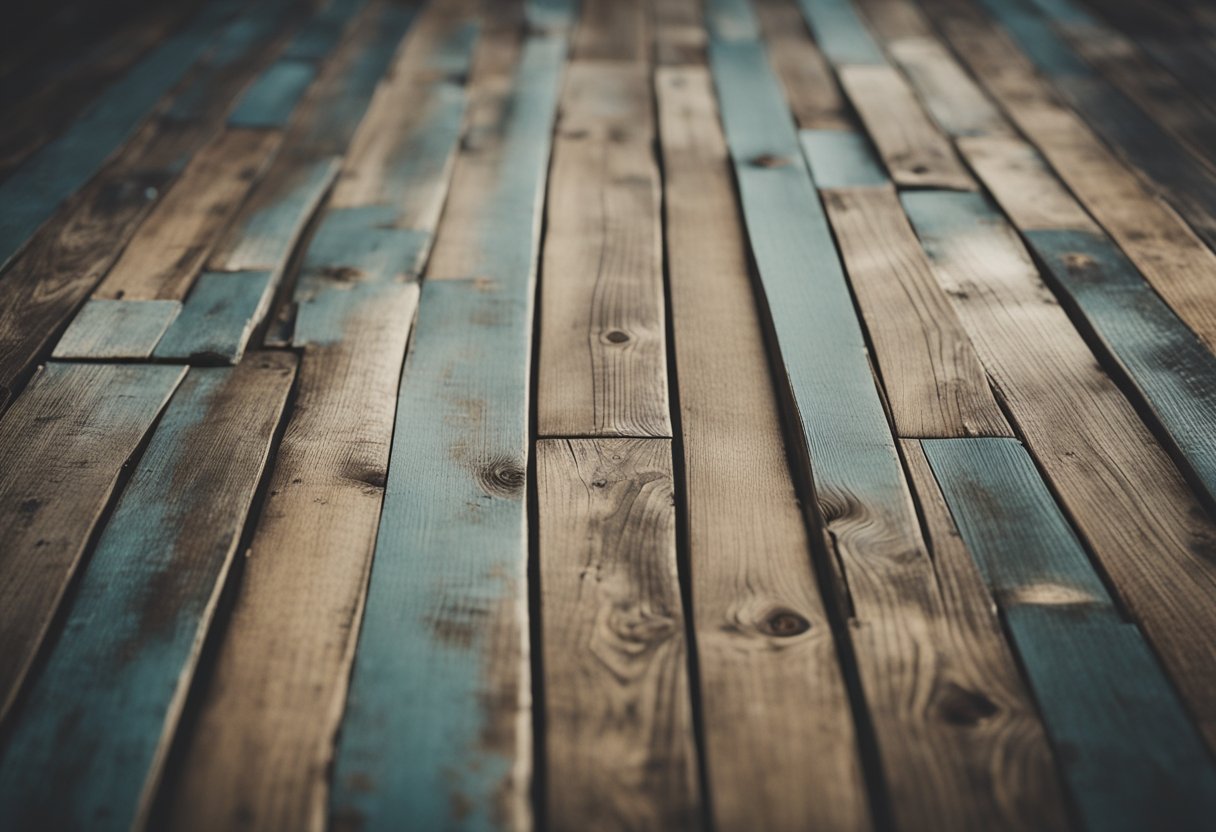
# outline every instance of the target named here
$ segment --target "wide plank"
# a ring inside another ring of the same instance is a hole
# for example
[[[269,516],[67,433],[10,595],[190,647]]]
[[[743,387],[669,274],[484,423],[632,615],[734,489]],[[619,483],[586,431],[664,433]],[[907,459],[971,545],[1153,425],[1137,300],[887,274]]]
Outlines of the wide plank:
[[[676,560],[674,491],[670,439],[543,439],[536,444],[539,562],[545,703],[546,822],[556,829],[695,829],[699,824],[699,803],[684,622]]]
[[[41,371],[0,421],[0,467],[6,472],[0,484],[0,528],[7,529],[0,560],[0,717],[10,708],[95,527],[107,507],[125,464],[135,453],[185,371],[179,367],[56,363]]]
[[[0,812],[19,828],[125,829],[142,826],[187,694],[197,660],[262,475],[295,372],[295,356],[266,352],[233,369],[191,370],[167,408],[99,540],[71,600],[60,637],[34,681],[12,727],[0,766]]]

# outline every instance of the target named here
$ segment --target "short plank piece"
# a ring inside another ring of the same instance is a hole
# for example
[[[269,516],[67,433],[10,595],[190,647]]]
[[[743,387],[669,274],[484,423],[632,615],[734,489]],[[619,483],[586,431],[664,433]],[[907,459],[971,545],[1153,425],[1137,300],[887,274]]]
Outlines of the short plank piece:
[[[950,142],[928,118],[905,79],[891,66],[842,66],[837,68],[841,84],[864,124],[892,178],[898,186],[975,190],[975,183],[960,162]]]
[[[1125,256],[1101,232],[1061,230],[1031,230],[1024,233],[1025,239],[1047,268],[1054,283],[1081,314],[1108,354],[1113,357],[1176,447],[1185,465],[1190,469],[1210,499],[1216,505],[1216,448],[1211,440],[1216,434],[1216,358],[1145,282]]]
[[[795,424],[808,454],[822,542],[842,571],[852,615],[848,628],[896,822],[908,828],[939,826],[973,828],[1020,823],[1036,828],[1062,828],[1064,816],[1044,745],[1033,741],[1033,711],[1021,692],[1016,666],[979,598],[945,604],[867,356],[866,344],[820,201],[801,158],[797,136],[759,43],[714,41],[710,56],[750,241],[771,320]]]
[[[238,591],[189,735],[183,738],[180,761],[165,784],[166,827],[181,832],[239,828],[300,829],[323,828],[327,812],[328,777],[380,515],[401,369],[418,299],[418,284],[374,283],[350,287],[334,280],[330,290],[319,292],[305,307],[325,310],[306,319],[327,321],[326,328],[303,323],[296,333],[302,353],[294,409],[274,461],[264,505],[253,534]]]
[[[869,812],[851,709],[833,635],[812,564],[811,545],[792,480],[762,330],[762,315],[750,279],[747,247],[708,69],[701,67],[659,69],[656,80],[663,161],[672,322],[680,394],[692,601],[697,646],[709,801],[716,828],[722,832],[866,829]]]
[[[126,828],[142,827],[208,631],[292,383],[296,361],[290,354],[265,353],[233,369],[191,370],[169,405],[101,537],[74,594],[61,637],[32,686],[14,724],[0,767],[0,812],[19,828]]]
[[[926,191],[903,194],[905,208],[964,324],[1014,423],[1131,615],[1142,626],[1211,745],[1216,746],[1216,656],[1208,647],[1207,635],[1216,627],[1216,610],[1210,602],[1216,589],[1216,565],[1208,555],[1216,528],[1169,457],[1114,382],[1102,372],[1090,350],[1040,276],[1024,247],[999,213],[979,195]]]
[[[939,284],[892,187],[884,183],[878,164],[858,134],[838,131],[804,131],[800,138],[816,179],[846,268],[868,330],[897,436],[907,437],[1008,436],[1012,434],[992,394],[988,380],[967,335]]]
[[[173,300],[122,301],[118,300],[92,299],[83,306],[56,346],[52,356],[57,359],[82,359],[148,358],[156,345],[181,311],[181,302]]]
[[[135,452],[185,371],[177,367],[54,363],[42,370],[0,421],[0,466],[6,473],[0,481],[0,528],[5,529],[5,545],[0,548],[0,717],[9,709],[95,526],[110,499],[124,465]]]
[[[1087,828],[1098,830],[1204,829],[1216,811],[1216,767],[1138,628],[1122,620],[1082,547],[1025,450],[1015,440],[925,440],[923,448],[964,540],[984,572],[1020,656],[1056,747],[1061,749],[1060,766]]]
[[[181,312],[157,345],[153,355],[156,359],[206,364],[211,363],[236,364],[242,357],[256,324],[264,316],[269,304],[274,274],[263,272],[206,272],[201,275],[182,306]]]
[[[281,59],[258,77],[237,103],[228,120],[228,126],[236,128],[283,128],[306,90],[316,76],[317,68],[313,62],[287,59]]]
[[[403,826],[523,829],[529,826],[530,691],[526,661],[526,482],[530,340],[541,205],[565,46],[563,35],[528,36],[516,67],[504,78],[491,63],[486,82],[500,97],[493,111],[500,121],[460,154],[453,177],[453,197],[462,210],[445,212],[420,303],[421,315],[403,377],[384,507],[346,712],[339,737],[331,809],[335,824],[388,830]],[[488,178],[491,188],[456,196],[468,185],[480,186]]]
[[[676,562],[674,493],[670,439],[599,439],[541,440],[536,445],[539,524],[539,575],[544,588],[541,605],[544,657],[547,822],[557,829],[692,829],[699,824],[699,802],[683,613]]]
[[[820,49],[834,66],[853,65],[867,65],[882,66],[886,64],[884,55],[858,16],[850,0],[797,0],[801,9]]]
[[[671,436],[666,361],[658,169],[653,157],[653,101],[646,65],[576,61],[568,69],[553,154],[544,255],[538,398],[538,433],[543,436]]]

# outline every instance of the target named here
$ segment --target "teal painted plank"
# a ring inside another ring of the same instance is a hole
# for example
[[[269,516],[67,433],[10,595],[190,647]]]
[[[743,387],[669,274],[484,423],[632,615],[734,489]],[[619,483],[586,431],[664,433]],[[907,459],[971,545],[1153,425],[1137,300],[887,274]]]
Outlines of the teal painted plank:
[[[1030,246],[1046,266],[1050,278],[1077,310],[1169,436],[1182,460],[1206,493],[1207,499],[1216,505],[1216,373],[1216,358],[1153,290],[1112,241],[1099,233],[1084,231],[1029,230],[1024,235]]]
[[[369,206],[332,210],[325,215],[312,240],[304,257],[300,278],[295,290],[295,300],[305,300],[319,285],[324,286],[334,279],[350,283],[414,279],[419,274],[432,235],[428,232],[393,227],[397,212],[393,206]]]
[[[320,61],[336,47],[352,21],[367,4],[367,0],[331,0],[325,8],[311,19],[295,34],[281,56],[288,59]]]
[[[206,272],[199,277],[184,303],[180,314],[157,345],[153,356],[161,360],[235,364],[241,360],[255,325],[264,317],[269,306],[274,285],[274,274],[263,272]]]
[[[525,0],[524,5],[525,18],[531,30],[536,34],[561,35],[575,24],[581,0]]]
[[[181,303],[174,300],[124,300],[90,299],[80,310],[56,346],[52,357],[58,359],[132,359],[147,358],[181,310]]]
[[[528,451],[528,400],[533,302],[542,200],[559,85],[567,47],[564,38],[531,38],[526,41],[500,131],[499,176],[474,223],[479,270],[462,280],[432,278],[424,284],[417,327],[403,376],[383,513],[345,719],[339,738],[331,803],[334,818],[369,830],[411,828],[495,829],[526,825],[530,744],[526,733],[529,693],[524,667],[527,545],[524,485]]]
[[[706,0],[705,5],[706,27],[713,38],[721,40],[755,40],[760,38],[759,25],[751,6],[750,0]]]
[[[810,167],[817,187],[823,189],[858,187],[872,187],[888,185],[890,181],[864,135],[853,131],[837,130],[801,130],[799,136],[803,152]]]
[[[110,499],[126,461],[134,454],[184,373],[181,367],[142,365],[52,363],[37,375],[0,421],[0,529],[4,529],[0,557],[0,718],[11,705],[99,519]]]
[[[206,50],[227,19],[243,6],[239,2],[208,3],[200,15],[137,63],[126,75],[103,92],[60,136],[30,157],[0,185],[0,266],[4,266],[66,197],[83,185],[149,114],[155,103],[177,83],[188,69]]]
[[[101,537],[75,592],[61,636],[30,690],[14,724],[0,767],[0,813],[14,828],[120,830],[138,827],[144,819],[226,574],[232,560],[294,376],[295,357],[281,353],[259,356],[234,369],[192,369],[167,409]]]
[[[992,439],[922,440],[927,456],[962,535],[990,585],[1035,692],[1067,782],[1086,827],[1093,830],[1207,830],[1216,810],[1216,768],[1139,629],[1120,618],[1088,557],[1025,450],[1014,440]]]
[[[854,8],[851,0],[798,0],[799,5],[820,49],[833,65],[857,64],[886,65],[885,57]]]
[[[262,128],[281,128],[286,125],[301,97],[316,76],[317,68],[313,63],[299,60],[281,59],[274,64],[256,80],[244,94],[228,118],[228,125],[235,127]]]

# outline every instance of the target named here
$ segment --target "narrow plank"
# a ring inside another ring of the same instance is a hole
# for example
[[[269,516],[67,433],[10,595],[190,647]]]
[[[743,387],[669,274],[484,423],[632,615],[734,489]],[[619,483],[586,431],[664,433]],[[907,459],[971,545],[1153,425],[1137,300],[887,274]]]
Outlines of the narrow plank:
[[[701,0],[651,0],[654,60],[658,66],[674,66],[703,63],[707,36],[701,24]]]
[[[988,380],[967,335],[939,284],[902,208],[893,186],[881,184],[881,170],[858,135],[850,133],[818,131],[801,135],[813,171],[831,171],[827,184],[816,180],[873,347],[896,435],[903,437],[1008,436],[1012,434],[989,388]]]
[[[999,389],[1011,418],[1131,615],[1143,628],[1210,743],[1216,738],[1216,659],[1206,647],[1205,635],[1216,623],[1210,599],[1216,588],[1216,567],[1210,555],[1216,529],[1191,492],[1185,480],[1114,383],[1098,368],[1092,353],[1046,286],[1012,229],[980,196],[945,192],[904,193],[903,203],[989,374]]]
[[[0,811],[21,828],[120,828],[142,827],[198,658],[267,458],[296,371],[294,355],[265,353],[234,369],[191,370],[171,401],[97,545],[73,597],[62,637],[52,650],[12,728],[0,770]],[[58,740],[69,733],[75,741],[66,745]]]
[[[1210,439],[1216,434],[1216,359],[1156,294],[1114,244],[1100,232],[1065,230],[1030,230],[1023,236],[1045,266],[1053,281],[1092,329],[1107,356],[1112,356],[1157,423],[1163,427],[1185,465],[1195,477],[1209,500],[1216,502],[1216,451]]]
[[[676,558],[674,492],[670,439],[544,439],[536,443],[540,579],[545,587],[540,612],[543,627],[547,782],[547,821],[558,829],[692,829],[699,825],[699,801],[686,650]]]
[[[200,364],[217,363],[235,364],[241,360],[256,323],[264,317],[269,304],[274,275],[265,271],[252,272],[206,272],[200,275],[176,318],[156,345],[153,355],[156,359]]]
[[[975,183],[962,165],[949,141],[928,118],[905,79],[891,66],[838,66],[837,71],[842,87],[860,117],[895,183],[901,187],[928,187],[974,191]]]
[[[257,521],[237,593],[189,734],[182,737],[180,760],[165,780],[163,829],[180,830],[321,828],[325,821],[329,773],[380,515],[399,379],[418,299],[418,285],[384,282],[348,287],[338,283],[305,305],[322,308],[332,328],[307,327],[307,338],[299,332],[301,359],[295,406],[273,464],[265,505]]]
[[[981,600],[960,598],[961,608],[945,604],[867,357],[865,341],[818,196],[800,157],[796,134],[760,44],[713,42],[711,59],[748,232],[768,309],[794,424],[811,464],[816,523],[822,544],[841,570],[840,585],[847,588],[850,640],[895,822],[909,828],[945,827],[976,828],[997,824],[1063,829],[1064,817],[1050,764],[1022,727],[1035,719],[1019,685],[1016,666]]]
[[[237,103],[228,119],[229,126],[237,128],[283,128],[309,85],[316,76],[317,68],[314,62],[289,59],[278,60],[248,88]]]
[[[797,0],[819,47],[833,66],[854,65],[885,65],[886,61],[881,50],[860,20],[850,0]]]
[[[405,823],[431,827],[458,824],[465,828],[525,828],[529,825],[530,695],[526,665],[526,514],[523,497],[526,474],[530,339],[541,202],[565,49],[565,36],[559,33],[526,38],[515,70],[499,63],[497,48],[473,72],[485,71],[487,86],[476,123],[486,130],[462,147],[453,176],[453,196],[462,210],[445,212],[420,303],[423,310],[402,380],[397,430],[362,628],[336,759],[331,811],[337,827],[396,828]],[[410,487],[421,475],[430,485],[424,492]],[[493,186],[470,193],[457,193],[488,180]],[[490,112],[499,115],[496,127],[479,120]],[[432,764],[414,765],[420,754]]]
[[[755,40],[761,36],[756,12],[750,0],[707,0],[704,4],[704,26],[710,37],[721,40]]]
[[[698,657],[708,789],[716,829],[729,832],[867,828],[869,813],[851,710],[831,628],[812,566],[811,546],[789,470],[779,410],[764,345],[760,309],[751,284],[747,249],[709,72],[703,67],[658,70],[656,81],[662,149],[672,320],[683,444],[692,602]]]
[[[177,367],[74,364],[51,364],[38,375],[0,422],[0,455],[6,475],[0,485],[0,526],[8,530],[0,561],[0,714],[8,712],[93,530],[110,499],[124,465],[135,452],[185,371]]]
[[[828,63],[810,35],[794,0],[759,0],[755,8],[773,68],[781,81],[790,108],[799,127],[805,129],[848,129],[851,123],[844,101]]]
[[[1060,764],[1085,824],[1089,829],[1142,829],[1159,825],[1175,829],[1203,829],[1216,807],[1216,768],[1151,650],[1136,627],[1122,620],[1082,547],[1024,449],[1012,440],[926,440],[923,449],[964,539],[990,583],[1057,747],[1064,750]]]
[[[634,61],[645,60],[649,50],[649,24],[648,3],[643,0],[581,0],[579,22],[573,36],[572,57],[578,60],[611,60]]]
[[[661,249],[659,174],[653,156],[653,101],[646,65],[573,60],[568,69],[553,152],[544,255],[537,416],[540,436],[670,436]]]
[[[175,300],[126,301],[94,299],[84,305],[55,347],[53,357],[57,359],[82,359],[148,358],[156,345],[181,311],[181,303]]]
[[[225,130],[199,153],[140,227],[117,262],[93,295],[97,298],[140,300],[183,298],[224,227],[248,192],[252,182],[264,168],[279,145],[281,134],[269,131]]]

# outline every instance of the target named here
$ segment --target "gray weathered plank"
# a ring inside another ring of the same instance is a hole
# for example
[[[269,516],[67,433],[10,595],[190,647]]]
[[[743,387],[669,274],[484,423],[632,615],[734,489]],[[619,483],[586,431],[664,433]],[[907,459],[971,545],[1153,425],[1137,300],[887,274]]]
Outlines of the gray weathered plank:
[[[145,359],[150,357],[153,348],[178,316],[182,306],[178,300],[154,300],[134,301],[91,299],[84,304],[55,347],[53,357],[57,359],[121,359],[132,358]]]

